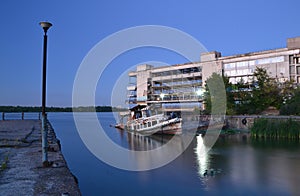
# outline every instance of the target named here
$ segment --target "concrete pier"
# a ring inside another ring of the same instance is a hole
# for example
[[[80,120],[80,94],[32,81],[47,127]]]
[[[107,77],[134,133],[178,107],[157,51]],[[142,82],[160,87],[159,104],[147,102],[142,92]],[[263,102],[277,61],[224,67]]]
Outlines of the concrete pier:
[[[41,120],[9,120],[7,121],[0,121],[0,195],[81,195],[76,177],[69,170],[60,149],[60,142],[56,137],[55,133],[50,124],[48,124],[49,128],[48,140],[49,144],[48,159],[52,164],[50,167],[43,167],[42,162],[41,125]]]

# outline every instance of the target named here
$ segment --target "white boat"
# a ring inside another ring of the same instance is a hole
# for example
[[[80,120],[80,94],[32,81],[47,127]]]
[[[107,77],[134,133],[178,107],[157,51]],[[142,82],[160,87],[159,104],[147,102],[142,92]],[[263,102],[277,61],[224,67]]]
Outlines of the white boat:
[[[173,134],[177,135],[182,133],[182,129],[181,128],[182,124],[182,120],[181,118],[174,115],[167,116],[163,114],[161,114],[151,115],[151,113],[149,109],[149,107],[145,106],[138,105],[131,109],[131,114],[126,124],[126,130],[136,132],[147,135],[158,133],[156,134]]]

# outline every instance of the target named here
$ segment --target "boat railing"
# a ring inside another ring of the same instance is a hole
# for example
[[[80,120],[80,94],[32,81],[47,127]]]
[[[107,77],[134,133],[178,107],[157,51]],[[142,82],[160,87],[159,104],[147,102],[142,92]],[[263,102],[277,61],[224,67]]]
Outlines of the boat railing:
[[[144,117],[132,120],[127,123],[129,124],[145,124],[146,122],[153,121],[160,121],[165,120],[164,116],[163,114],[160,114],[156,115],[148,117]]]

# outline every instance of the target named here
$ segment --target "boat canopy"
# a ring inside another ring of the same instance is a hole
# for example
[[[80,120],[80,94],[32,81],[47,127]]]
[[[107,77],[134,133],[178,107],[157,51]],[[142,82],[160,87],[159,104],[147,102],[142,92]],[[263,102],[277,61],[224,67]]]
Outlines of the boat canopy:
[[[131,111],[139,111],[147,107],[146,105],[137,105],[129,109]]]

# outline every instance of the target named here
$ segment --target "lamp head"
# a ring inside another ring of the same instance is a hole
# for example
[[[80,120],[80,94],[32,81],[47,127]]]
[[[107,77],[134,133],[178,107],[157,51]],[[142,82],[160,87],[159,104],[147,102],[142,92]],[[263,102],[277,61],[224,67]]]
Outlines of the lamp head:
[[[42,28],[43,28],[45,33],[47,32],[47,30],[53,25],[49,22],[41,22],[39,23]]]

